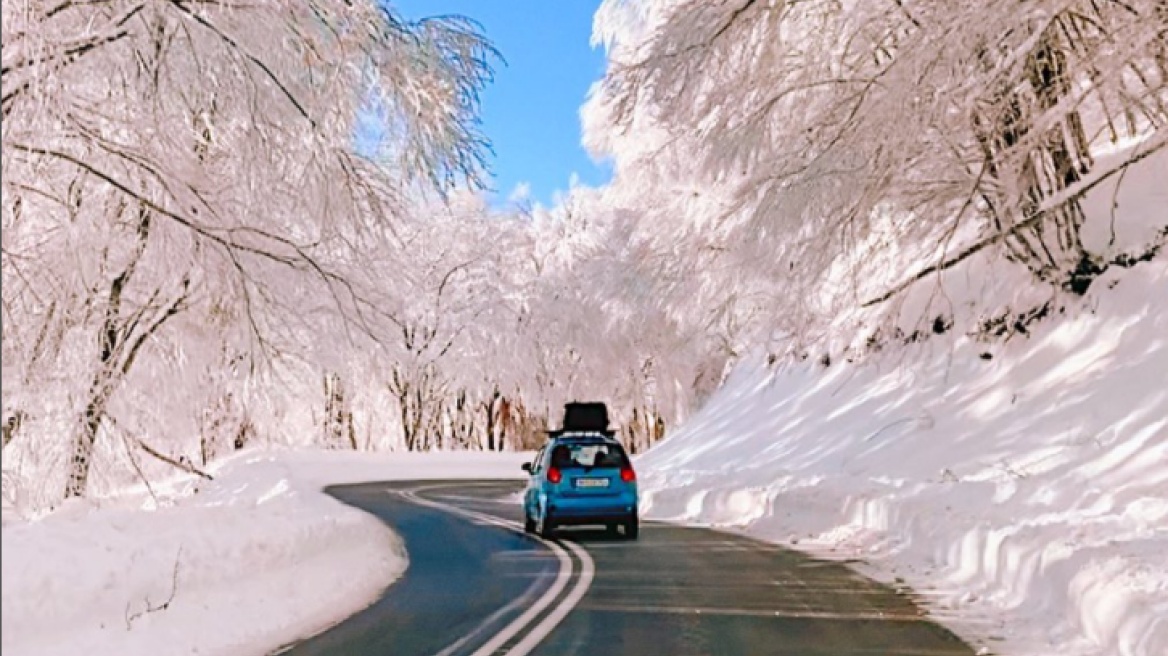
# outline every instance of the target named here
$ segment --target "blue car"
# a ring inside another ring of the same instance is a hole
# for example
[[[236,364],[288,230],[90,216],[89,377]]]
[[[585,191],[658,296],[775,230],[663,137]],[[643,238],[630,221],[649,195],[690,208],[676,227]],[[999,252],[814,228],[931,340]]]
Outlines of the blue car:
[[[604,525],[614,534],[622,528],[626,539],[636,539],[639,531],[638,500],[636,476],[625,450],[617,441],[603,433],[580,432],[576,433],[559,433],[540,449],[532,463],[525,463],[522,468],[531,475],[524,496],[525,530],[545,538],[551,537],[557,527],[568,525]]]

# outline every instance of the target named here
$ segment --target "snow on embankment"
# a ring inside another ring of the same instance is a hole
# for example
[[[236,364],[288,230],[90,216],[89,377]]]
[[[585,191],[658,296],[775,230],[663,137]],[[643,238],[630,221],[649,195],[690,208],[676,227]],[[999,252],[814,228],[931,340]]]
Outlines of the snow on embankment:
[[[384,455],[308,452],[267,453],[253,451],[227,461],[215,471],[216,481],[195,485],[189,481],[154,490],[164,500],[162,509],[148,510],[154,500],[137,493],[95,503],[77,503],[36,521],[6,523],[3,528],[3,652],[6,656],[100,654],[124,656],[171,654],[229,655],[264,654],[285,643],[313,634],[368,605],[404,571],[408,560],[399,538],[379,520],[322,494],[321,486],[350,482],[415,478],[515,477],[524,454],[414,454]]]
[[[693,521],[729,527],[820,554],[866,561],[865,569],[884,579],[904,579],[927,598],[935,614],[997,653],[1038,656],[1091,654],[1161,656],[1168,653],[1168,262],[1162,257],[1122,272],[1109,271],[1093,287],[1079,313],[1031,325],[1030,335],[988,345],[963,337],[931,340],[912,352],[887,353],[863,364],[811,364],[780,371],[742,366],[698,415],[642,459],[643,507],[649,517]]]

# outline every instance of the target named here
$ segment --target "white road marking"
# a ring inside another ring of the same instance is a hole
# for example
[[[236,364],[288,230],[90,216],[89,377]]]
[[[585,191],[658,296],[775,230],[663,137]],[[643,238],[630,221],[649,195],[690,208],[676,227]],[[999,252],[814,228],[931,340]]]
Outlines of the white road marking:
[[[593,579],[595,571],[594,563],[587,551],[572,542],[564,542],[566,546],[574,552],[581,562],[581,572],[576,584],[571,593],[539,624],[528,632],[522,640],[507,652],[508,656],[524,656],[537,646],[567,615],[578,603],[587,591]]]
[[[500,498],[491,498],[473,497],[461,495],[436,495],[434,498],[445,500],[458,501],[464,501],[475,504],[484,505],[494,505],[517,506],[522,504],[522,499],[506,497]]]
[[[494,612],[468,633],[433,656],[449,656],[458,652],[469,643],[480,638],[485,631],[501,617],[526,604],[535,596],[540,580],[535,580],[528,588],[525,593]]]
[[[524,613],[477,650],[471,656],[491,656],[532,622],[560,595],[567,585],[573,573],[572,559],[560,544],[526,533],[520,523],[420,497],[417,493],[432,489],[441,489],[449,485],[434,485],[410,490],[389,490],[389,494],[398,494],[419,505],[430,507],[455,515],[504,528],[523,535],[529,535],[549,548],[559,558],[560,568],[555,581],[549,590]],[[519,643],[504,653],[508,656],[524,656],[537,646],[567,615],[579,602],[590,586],[595,574],[594,564],[588,552],[573,543],[564,543],[580,560],[581,572],[573,589],[540,623],[530,630]],[[469,636],[465,636],[439,654],[444,654],[466,642]]]
[[[893,612],[885,613],[877,611],[843,612],[820,611],[800,609],[763,609],[704,607],[667,606],[603,604],[591,604],[585,607],[590,611],[603,612],[693,615],[762,617],[788,619],[808,619],[821,620],[907,622],[914,623],[928,620],[925,616],[901,612]]]
[[[571,559],[564,550],[556,545],[557,556],[561,558],[561,568],[556,580],[551,589],[524,613],[492,638],[473,654],[473,656],[490,656],[525,628],[539,616],[565,588],[572,573],[572,566]]]

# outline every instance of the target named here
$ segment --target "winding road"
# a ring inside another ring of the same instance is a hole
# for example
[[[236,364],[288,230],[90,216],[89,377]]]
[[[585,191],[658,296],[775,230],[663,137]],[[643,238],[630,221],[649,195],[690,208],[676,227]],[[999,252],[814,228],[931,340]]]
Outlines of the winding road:
[[[523,534],[516,494],[523,486],[517,481],[415,481],[335,487],[328,493],[383,520],[403,537],[409,556],[409,569],[373,605],[328,630],[278,652],[285,656],[520,656],[621,655],[640,656],[971,656],[974,652],[950,632],[928,620],[910,598],[863,577],[843,565],[816,560],[793,551],[740,536],[668,524],[644,523],[639,541],[631,542],[589,529],[566,531],[550,542]]]

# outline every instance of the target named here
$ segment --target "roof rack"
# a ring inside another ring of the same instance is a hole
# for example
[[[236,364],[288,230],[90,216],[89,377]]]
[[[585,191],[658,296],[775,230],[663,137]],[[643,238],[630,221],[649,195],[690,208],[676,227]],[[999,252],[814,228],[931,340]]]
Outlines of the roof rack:
[[[583,440],[590,439],[601,441],[615,440],[615,431],[607,430],[608,431],[594,430],[573,430],[569,431],[557,430],[555,431],[548,431],[549,437],[553,439],[560,438],[564,438],[579,439]]]

